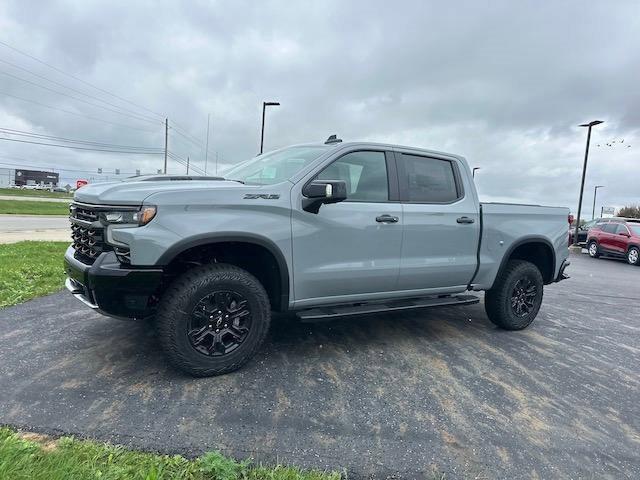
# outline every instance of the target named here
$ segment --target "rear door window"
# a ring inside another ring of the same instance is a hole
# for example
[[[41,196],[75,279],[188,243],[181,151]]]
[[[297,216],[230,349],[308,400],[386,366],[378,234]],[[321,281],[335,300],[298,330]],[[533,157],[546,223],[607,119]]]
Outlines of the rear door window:
[[[627,228],[624,224],[620,223],[618,224],[617,225],[616,231],[615,233],[617,234],[624,233],[628,234],[629,232]]]
[[[454,167],[451,161],[414,155],[402,154],[400,174],[406,187],[406,191],[403,196],[405,201],[421,203],[449,203],[453,202],[462,196],[456,177]]]

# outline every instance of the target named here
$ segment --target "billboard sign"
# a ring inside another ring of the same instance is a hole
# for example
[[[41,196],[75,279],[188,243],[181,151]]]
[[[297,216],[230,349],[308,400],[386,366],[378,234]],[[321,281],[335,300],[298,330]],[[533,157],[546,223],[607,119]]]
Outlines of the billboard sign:
[[[615,207],[609,207],[603,206],[602,209],[602,215],[614,215],[615,213]]]

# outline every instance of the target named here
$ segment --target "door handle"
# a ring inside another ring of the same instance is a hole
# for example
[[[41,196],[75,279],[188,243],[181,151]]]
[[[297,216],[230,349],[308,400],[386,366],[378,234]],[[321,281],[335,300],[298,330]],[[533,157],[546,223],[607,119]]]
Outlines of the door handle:
[[[469,217],[463,216],[456,219],[457,223],[462,224],[470,224],[474,223],[474,219]]]
[[[387,215],[389,214],[383,214],[385,215],[380,215],[376,217],[376,222],[383,223],[397,223],[399,219],[397,216]]]

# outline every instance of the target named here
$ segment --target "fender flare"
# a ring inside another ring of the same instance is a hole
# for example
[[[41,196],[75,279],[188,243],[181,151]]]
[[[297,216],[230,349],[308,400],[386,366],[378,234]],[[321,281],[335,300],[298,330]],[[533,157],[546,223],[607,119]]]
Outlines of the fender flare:
[[[218,233],[208,233],[200,234],[185,238],[174,244],[165,251],[157,261],[155,265],[160,266],[166,266],[179,255],[188,250],[195,247],[200,246],[231,242],[246,243],[256,245],[264,248],[271,253],[274,257],[278,266],[280,275],[280,311],[288,310],[289,304],[289,300],[290,276],[287,262],[284,255],[278,246],[274,242],[267,238],[262,236],[243,232],[222,232]]]
[[[556,256],[554,246],[546,237],[534,235],[527,235],[529,236],[522,237],[512,243],[505,253],[502,259],[494,281],[491,287],[491,289],[506,267],[508,261],[513,253],[517,248],[527,244],[538,243],[543,243],[550,249],[552,261],[551,282],[553,281],[556,269]]]

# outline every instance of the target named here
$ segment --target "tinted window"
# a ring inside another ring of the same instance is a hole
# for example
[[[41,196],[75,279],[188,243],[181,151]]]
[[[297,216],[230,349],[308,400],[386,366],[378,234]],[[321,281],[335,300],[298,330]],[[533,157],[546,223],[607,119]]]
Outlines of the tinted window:
[[[351,200],[375,202],[387,201],[389,197],[388,190],[388,180],[385,156],[384,152],[363,151],[350,153],[340,158],[331,164],[316,177],[322,180],[344,180],[347,185],[347,200]]]
[[[606,232],[607,233],[614,233],[616,232],[617,224],[615,223],[609,223],[602,226],[602,231]]]
[[[592,220],[585,223],[584,224],[582,228],[586,230],[595,227],[598,222],[597,218],[596,220]]]
[[[624,224],[620,223],[618,225],[617,223],[617,228],[615,233],[629,233],[628,230]]]
[[[449,161],[417,156],[403,154],[402,159],[406,177],[408,182],[408,201],[431,203],[441,203],[455,201],[458,197],[453,166]]]

